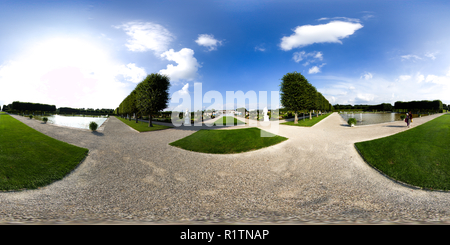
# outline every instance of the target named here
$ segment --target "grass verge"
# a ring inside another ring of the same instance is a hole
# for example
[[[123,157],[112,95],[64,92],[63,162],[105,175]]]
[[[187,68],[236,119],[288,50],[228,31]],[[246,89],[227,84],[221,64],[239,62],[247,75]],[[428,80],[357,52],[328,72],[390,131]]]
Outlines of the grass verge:
[[[225,116],[215,121],[214,123],[215,127],[216,125],[221,126],[231,125],[235,126],[243,124],[245,124],[245,123],[233,117],[229,116]]]
[[[313,126],[333,113],[329,113],[317,117],[313,116],[311,120],[309,118],[301,119],[298,120],[298,124],[294,124],[294,121],[284,122],[286,123],[279,123],[283,125],[298,126],[309,127]]]
[[[44,186],[61,179],[73,170],[87,155],[88,149],[79,147],[54,139],[37,131],[8,115],[0,114],[0,190],[7,191],[25,189],[34,189]]]
[[[261,137],[261,130],[258,128],[247,128],[243,129],[221,130],[200,130],[193,134],[177,141],[170,143],[169,145],[192,151],[207,153],[225,154],[246,152],[259,149],[280,143],[281,142],[287,140],[287,138],[281,136],[275,135],[272,137]]]
[[[393,179],[415,186],[427,189],[450,190],[450,152],[449,148],[450,142],[450,114],[445,114],[428,122],[400,133],[384,138],[363,142],[356,143],[355,145],[365,160],[371,165]]]
[[[137,124],[135,120],[132,119],[130,122],[128,119],[124,119],[120,117],[115,117],[127,125],[136,130],[140,132],[144,132],[151,131],[161,130],[169,128],[173,128],[172,127],[163,125],[153,124],[153,127],[148,127],[148,122],[138,121],[138,123]]]

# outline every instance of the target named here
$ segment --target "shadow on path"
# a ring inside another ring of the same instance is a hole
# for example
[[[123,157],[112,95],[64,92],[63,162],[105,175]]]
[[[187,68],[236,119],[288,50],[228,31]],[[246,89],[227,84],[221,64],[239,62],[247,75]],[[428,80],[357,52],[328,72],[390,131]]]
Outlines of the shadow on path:
[[[100,136],[104,136],[105,135],[101,132],[95,131],[90,132],[94,135]]]

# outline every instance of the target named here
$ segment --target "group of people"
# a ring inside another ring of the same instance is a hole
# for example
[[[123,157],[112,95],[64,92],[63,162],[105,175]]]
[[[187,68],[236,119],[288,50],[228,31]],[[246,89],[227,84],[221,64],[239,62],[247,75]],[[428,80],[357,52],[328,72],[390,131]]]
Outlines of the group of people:
[[[405,122],[407,123],[407,124],[408,129],[413,121],[413,119],[411,111],[406,114]]]

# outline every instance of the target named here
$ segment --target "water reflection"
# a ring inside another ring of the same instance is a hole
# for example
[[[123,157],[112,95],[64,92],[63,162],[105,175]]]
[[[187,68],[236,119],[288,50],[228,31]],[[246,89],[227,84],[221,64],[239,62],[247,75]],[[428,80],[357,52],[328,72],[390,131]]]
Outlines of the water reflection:
[[[405,113],[347,113],[345,112],[340,114],[346,122],[349,118],[355,118],[357,121],[357,125],[364,125],[381,123],[397,121],[401,121],[401,115],[405,115]],[[418,115],[417,114],[413,114],[413,119],[418,117]]]
[[[91,117],[68,116],[67,116],[54,115],[52,116],[48,116],[48,123],[51,123],[57,125],[85,129],[89,129],[89,125],[92,121],[97,123],[98,127],[99,127],[105,122],[107,118]]]

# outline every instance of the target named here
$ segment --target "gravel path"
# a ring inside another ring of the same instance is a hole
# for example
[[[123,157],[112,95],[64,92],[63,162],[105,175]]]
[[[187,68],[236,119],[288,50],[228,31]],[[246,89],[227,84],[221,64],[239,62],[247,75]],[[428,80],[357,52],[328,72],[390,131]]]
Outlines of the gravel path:
[[[450,223],[450,193],[420,190],[404,186],[387,178],[367,165],[355,150],[353,143],[387,136],[406,130],[404,122],[396,122],[350,128],[338,114],[334,113],[311,128],[280,125],[278,134],[290,139],[277,145],[251,152],[225,155],[196,153],[169,146],[169,143],[195,133],[194,127],[177,128],[141,133],[136,132],[115,118],[109,118],[102,129],[95,134],[87,130],[57,127],[19,116],[12,116],[33,128],[56,139],[90,149],[89,155],[80,166],[64,179],[37,190],[27,190],[15,192],[0,192],[0,223],[22,222],[65,223],[83,222],[96,223],[108,222],[185,223],[319,223],[411,223],[431,222]],[[417,126],[442,114],[415,119],[413,126]]]

